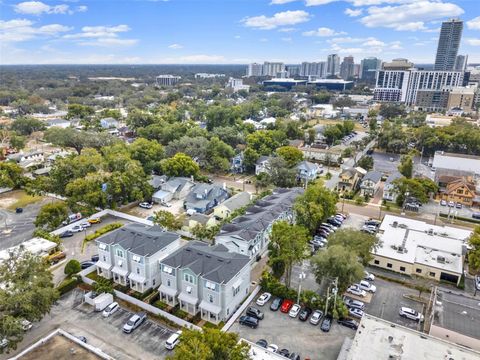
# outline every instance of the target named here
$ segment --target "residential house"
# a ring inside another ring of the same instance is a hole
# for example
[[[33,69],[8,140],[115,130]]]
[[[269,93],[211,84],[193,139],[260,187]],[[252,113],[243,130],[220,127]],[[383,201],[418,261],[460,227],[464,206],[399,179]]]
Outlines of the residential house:
[[[366,196],[372,197],[375,195],[379,188],[382,176],[382,173],[378,171],[369,171],[362,179],[361,186],[360,184],[360,189],[361,195]]]
[[[397,171],[388,176],[388,177],[385,182],[383,192],[383,199],[387,201],[395,202],[397,198],[398,194],[394,184],[394,181],[398,179],[402,178],[402,174]]]
[[[448,201],[452,201],[456,203],[461,203],[462,205],[471,206],[480,203],[480,197],[477,196],[475,183],[470,178],[458,177],[452,180],[447,183],[445,188],[440,189],[439,198]]]
[[[119,127],[119,121],[111,117],[107,117],[109,118],[103,118],[100,120],[100,124],[102,128],[106,129],[117,128]]]
[[[25,169],[43,164],[45,160],[43,151],[32,151],[25,153],[19,153],[8,155],[7,159],[11,161],[15,161],[18,165]]]
[[[55,119],[50,119],[45,121],[47,129],[48,128],[56,127],[63,128],[67,128],[71,126],[71,122],[69,120],[57,118],[53,118]]]
[[[358,167],[356,168],[347,168],[343,169],[339,176],[339,181],[337,185],[337,191],[342,193],[347,192],[354,192],[356,191],[361,180],[366,173],[366,171],[362,168]]]
[[[247,192],[241,192],[226,200],[221,204],[217,206],[214,210],[214,215],[216,219],[222,220],[227,218],[236,210],[243,207],[248,205],[251,200],[251,195]]]
[[[304,140],[298,139],[294,140],[288,140],[288,145],[296,148],[299,149],[304,146]]]
[[[299,188],[279,188],[274,190],[272,194],[259,200],[253,205],[247,208],[245,214],[235,218],[229,223],[222,226],[219,233],[216,237],[216,243],[225,245],[230,251],[246,255],[253,261],[260,256],[266,251],[272,226],[277,221],[284,220],[293,223],[295,219],[292,207],[295,200],[299,195],[303,193],[303,189]]]
[[[318,164],[307,161],[302,161],[296,166],[297,172],[297,178],[302,182],[315,180],[323,171],[319,165]]]
[[[151,179],[148,182],[152,187],[155,191],[156,190],[160,189],[161,185],[165,183],[167,180],[168,179],[166,175],[160,175],[162,176],[156,175],[152,175]]]
[[[232,159],[231,168],[231,172],[234,173],[243,173],[245,170],[244,160],[244,156],[243,152],[241,152],[233,157]]]
[[[228,199],[229,195],[225,185],[223,187],[213,184],[205,184],[201,183],[203,184],[198,184],[194,187],[192,189],[186,197],[184,204],[185,210],[193,210],[198,213],[205,213],[209,211],[219,204]]]
[[[269,170],[270,160],[273,158],[269,156],[261,156],[257,161],[255,165],[255,174],[258,175],[262,173],[268,173]]]
[[[216,225],[217,223],[215,217],[206,215],[201,213],[195,213],[190,216],[186,217],[185,217],[182,228],[182,230],[186,231],[191,233],[196,226],[204,226],[208,228],[209,228]]]
[[[152,197],[152,201],[159,203],[164,203],[169,201],[173,199],[177,200],[184,199],[192,188],[195,186],[193,179],[182,177],[171,177],[167,182],[163,183],[158,191],[154,193]]]
[[[124,286],[130,286],[131,289],[142,293],[151,288],[154,288],[160,285],[160,280],[159,261],[166,257],[181,246],[181,242],[180,235],[172,232],[164,231],[160,226],[155,226],[149,227],[142,224],[133,223],[108,233],[96,239],[96,243],[98,250],[99,260],[96,264],[98,275],[104,277]]]
[[[250,274],[249,257],[240,254],[229,252],[225,246],[221,245],[210,246],[198,241],[192,241],[161,261],[161,285],[159,289],[160,300],[172,306],[179,304],[180,309],[194,315],[200,312],[202,319],[216,324],[229,318],[248,295],[250,287]]]
[[[320,144],[320,145],[305,146],[300,149],[303,154],[305,159],[310,160],[318,161],[328,165],[339,165],[343,162],[342,155],[343,148],[336,146],[329,148],[325,145]]]

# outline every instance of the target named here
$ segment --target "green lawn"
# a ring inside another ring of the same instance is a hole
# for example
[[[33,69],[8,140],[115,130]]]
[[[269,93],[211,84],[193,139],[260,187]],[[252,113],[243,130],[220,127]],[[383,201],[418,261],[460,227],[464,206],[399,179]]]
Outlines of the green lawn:
[[[25,191],[21,190],[18,190],[13,192],[9,194],[8,199],[10,203],[7,207],[7,209],[11,210],[15,210],[16,208],[21,207],[21,208],[26,207],[26,206],[40,201],[44,199],[44,197],[40,196],[32,196],[28,195]]]

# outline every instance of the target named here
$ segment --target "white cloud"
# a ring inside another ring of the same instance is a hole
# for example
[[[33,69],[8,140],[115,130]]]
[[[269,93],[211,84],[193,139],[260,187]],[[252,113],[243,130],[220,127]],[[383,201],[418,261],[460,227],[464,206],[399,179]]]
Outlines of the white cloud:
[[[69,34],[63,36],[64,39],[73,39],[78,40],[78,44],[84,46],[98,46],[103,47],[126,46],[130,46],[134,45],[139,41],[136,39],[124,39],[119,37],[120,32],[121,33],[127,32],[131,30],[129,26],[124,24],[114,26],[83,26],[81,33]]]
[[[120,47],[125,46],[125,47],[134,45],[139,41],[136,39],[130,39],[112,38],[106,37],[108,38],[99,38],[92,41],[92,40],[85,41],[81,41],[77,44],[84,46],[89,46],[110,47]]]
[[[425,26],[425,22],[428,22],[449,17],[460,16],[464,11],[460,7],[452,3],[443,3],[435,1],[422,0],[415,3],[410,3],[397,6],[369,7],[367,11],[368,15],[359,20],[367,27],[381,27],[392,28],[401,31],[407,31],[428,30]]]
[[[471,29],[476,30],[480,30],[480,16],[466,22],[468,28]]]
[[[88,10],[87,6],[82,5],[75,8],[73,11],[68,4],[61,4],[52,6],[44,3],[40,1],[27,1],[16,4],[14,7],[14,11],[21,14],[31,15],[54,14],[72,14],[75,12],[84,12]]]
[[[467,38],[466,41],[466,43],[472,46],[480,46],[480,39],[474,38]]]
[[[20,42],[30,40],[39,37],[53,37],[58,35],[61,33],[71,30],[71,28],[60,24],[51,24],[38,27],[34,27],[34,22],[26,19],[11,19],[13,20],[4,21],[0,20],[0,41],[5,42]]]
[[[292,42],[293,38],[292,40],[292,37],[282,37],[281,40],[285,42]]]
[[[363,10],[361,9],[352,9],[348,8],[343,12],[347,15],[351,17],[355,17],[360,16],[363,12]]]
[[[266,38],[260,38],[259,41],[262,42],[268,42],[268,39]]]
[[[285,27],[287,28],[282,28],[277,31],[281,32],[292,32],[297,30],[296,28],[292,27]]]
[[[340,1],[338,0],[305,0],[306,7],[307,6],[315,6],[328,4],[330,3]]]
[[[302,35],[307,36],[327,37],[346,34],[345,32],[337,32],[334,30],[329,28],[323,27],[321,27],[315,30],[314,30],[303,32]]]
[[[245,26],[265,30],[275,29],[276,28],[282,26],[296,25],[297,24],[307,22],[310,18],[310,14],[302,10],[297,10],[293,11],[288,11],[276,13],[272,17],[268,17],[264,15],[249,17],[244,18],[242,21]]]
[[[242,37],[239,35],[235,35],[234,37],[235,39],[239,39]]]
[[[183,45],[174,43],[174,44],[169,45],[168,48],[173,49],[182,49],[183,47]]]

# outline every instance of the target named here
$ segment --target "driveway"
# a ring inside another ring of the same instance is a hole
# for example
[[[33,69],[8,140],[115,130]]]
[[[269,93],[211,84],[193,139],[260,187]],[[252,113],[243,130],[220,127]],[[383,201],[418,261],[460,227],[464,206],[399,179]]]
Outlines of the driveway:
[[[252,305],[260,309],[265,313],[264,319],[260,321],[259,325],[255,330],[239,324],[238,319],[228,331],[238,333],[240,337],[255,343],[260,339],[264,339],[270,344],[272,343],[278,345],[279,349],[287,348],[291,352],[295,352],[300,354],[302,359],[307,358],[314,360],[336,360],[344,340],[347,337],[354,338],[355,331],[339,325],[335,321],[329,333],[322,332],[319,325],[315,326],[308,322],[303,322],[296,318],[292,318],[287,314],[278,311],[274,312],[269,309],[271,302],[270,300],[264,307],[258,307],[253,300]]]
[[[164,345],[166,340],[173,332],[153,321],[148,320],[130,334],[124,334],[121,329],[131,315],[130,311],[123,309],[119,310],[109,318],[103,318],[100,312],[94,312],[90,305],[82,304],[83,291],[75,290],[65,295],[52,307],[52,311],[48,314],[38,323],[34,323],[32,329],[26,333],[22,342],[18,344],[18,348],[9,355],[14,355],[58,328],[62,329],[76,336],[85,336],[89,344],[101,349],[106,353],[119,360],[154,359],[163,359],[168,355]]]

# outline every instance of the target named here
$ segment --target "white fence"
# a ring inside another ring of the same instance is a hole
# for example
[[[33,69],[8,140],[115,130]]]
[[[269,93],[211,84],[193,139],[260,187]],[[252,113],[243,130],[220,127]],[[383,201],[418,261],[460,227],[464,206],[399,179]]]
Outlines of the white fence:
[[[201,330],[201,328],[189,322],[179,318],[169,313],[135,298],[128,295],[120,291],[114,290],[114,295],[119,298],[143,309],[155,315],[161,316],[169,320],[182,327],[197,330]],[[91,267],[80,272],[79,274],[84,282],[91,285],[95,282],[92,279],[88,278],[87,275],[97,270],[95,266],[91,266]]]
[[[260,291],[262,287],[258,286],[257,286],[248,297],[237,310],[227,322],[223,327],[223,328],[220,330],[225,332],[229,330],[229,329],[234,323],[238,317],[242,314],[245,309]]]

